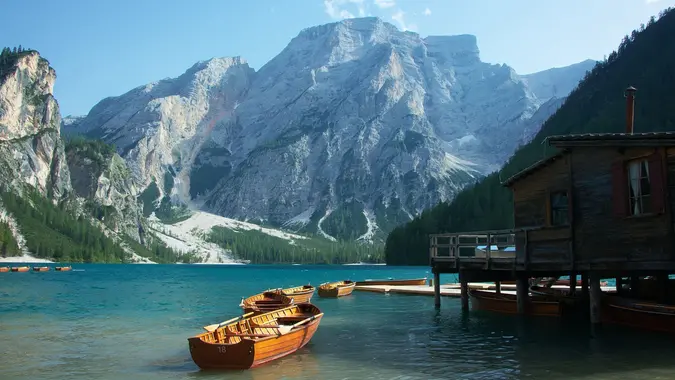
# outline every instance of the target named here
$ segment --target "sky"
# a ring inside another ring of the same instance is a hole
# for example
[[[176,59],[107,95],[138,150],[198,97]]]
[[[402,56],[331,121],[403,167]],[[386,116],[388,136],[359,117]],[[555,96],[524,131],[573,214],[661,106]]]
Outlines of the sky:
[[[181,74],[195,63],[215,57],[242,56],[256,71],[281,51],[302,29],[353,17],[374,16],[422,36],[468,34],[476,35],[482,60],[489,63],[506,64],[523,74],[564,66],[588,59],[602,59],[616,48],[623,37],[663,9],[675,5],[674,0],[326,0],[17,0],[2,0],[3,21],[0,25],[0,45],[37,49],[58,73],[54,93],[63,115],[84,115],[104,97],[120,95],[140,85]]]

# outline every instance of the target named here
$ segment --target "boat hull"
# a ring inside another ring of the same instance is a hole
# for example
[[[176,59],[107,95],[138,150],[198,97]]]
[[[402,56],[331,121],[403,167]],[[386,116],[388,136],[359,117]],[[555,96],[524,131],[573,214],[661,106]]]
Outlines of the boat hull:
[[[602,309],[600,314],[602,323],[621,325],[638,329],[655,331],[671,333],[675,333],[675,306],[663,305],[652,302],[626,299],[616,296],[603,296]]]
[[[353,291],[355,286],[355,282],[347,280],[334,283],[322,284],[318,289],[318,293],[319,297],[328,298],[337,298],[346,296],[351,295]]]
[[[0,267],[0,273],[5,272],[9,272],[10,270],[10,268],[8,267]]]
[[[309,303],[315,291],[314,287],[310,285],[304,285],[304,286],[282,289],[278,290],[284,295],[292,299],[294,304]]]
[[[308,344],[318,328],[323,314],[316,306],[309,304],[297,305],[252,317],[246,319],[248,325],[239,321],[221,328],[212,333],[204,333],[194,337],[188,338],[190,353],[195,364],[202,369],[235,369],[239,370],[253,368],[291,354]],[[265,322],[273,322],[285,318],[299,315],[301,320],[309,319],[308,322],[284,335],[278,335],[278,330],[271,327],[265,327]],[[227,335],[237,329],[242,330],[238,325],[246,325],[244,329],[249,335]],[[297,312],[305,310],[310,313]]]
[[[28,272],[30,269],[30,267],[12,267],[11,270],[13,272]]]
[[[517,296],[510,294],[498,294],[489,292],[474,290],[469,290],[469,294],[471,301],[472,309],[477,310],[511,314],[518,314],[517,301]],[[528,303],[526,313],[530,315],[539,316],[560,316],[562,313],[561,303],[556,301],[542,300],[532,297]]]
[[[45,272],[49,271],[49,267],[33,267],[33,271],[36,272]]]
[[[58,271],[71,271],[72,269],[72,267],[55,267],[55,270]]]
[[[427,284],[427,278],[421,278],[417,279],[385,280],[372,280],[358,281],[354,284],[357,286],[372,285],[379,285],[402,286],[419,286]]]

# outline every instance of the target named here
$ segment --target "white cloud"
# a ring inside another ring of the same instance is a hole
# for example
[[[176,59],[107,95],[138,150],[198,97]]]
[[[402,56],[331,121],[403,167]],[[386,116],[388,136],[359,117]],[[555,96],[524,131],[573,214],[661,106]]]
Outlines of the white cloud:
[[[423,14],[427,16],[431,15],[432,12],[431,11],[428,7],[424,10]]]
[[[344,8],[348,6],[355,6],[358,13],[359,17],[363,17],[366,15],[366,11],[365,0],[324,0],[324,10],[331,18],[336,19],[343,19],[354,18],[355,16],[353,13]]]
[[[392,7],[396,5],[395,0],[374,0],[374,4],[380,8],[385,9],[383,8],[388,8]]]
[[[400,28],[404,31],[417,31],[417,25],[415,24],[406,24],[404,17],[405,13],[400,8],[398,11],[391,16],[391,18],[399,24]]]

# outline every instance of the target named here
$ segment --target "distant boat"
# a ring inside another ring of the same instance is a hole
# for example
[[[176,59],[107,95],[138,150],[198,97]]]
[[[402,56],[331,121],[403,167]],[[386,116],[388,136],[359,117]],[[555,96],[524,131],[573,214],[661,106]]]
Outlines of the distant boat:
[[[336,298],[350,295],[353,291],[355,286],[355,282],[350,280],[338,281],[340,282],[327,283],[321,284],[318,289],[318,296],[326,298]]]
[[[10,268],[8,267],[0,267],[0,273],[5,272],[9,272],[10,270]]]
[[[469,289],[469,295],[471,299],[472,309],[511,314],[517,314],[517,296],[512,294],[498,293]],[[532,297],[528,303],[529,309],[526,314],[538,316],[560,316],[562,313],[562,307],[560,302],[543,298]]]
[[[654,302],[637,300],[603,293],[602,305],[602,309],[600,314],[602,323],[606,323],[623,325],[639,329],[675,333],[675,305],[660,304]]]
[[[38,272],[44,272],[49,271],[50,268],[47,266],[43,266],[39,267],[33,267],[33,271]]]
[[[26,266],[22,266],[18,267],[11,267],[11,271],[14,272],[28,272],[30,269],[30,267]]]
[[[291,354],[303,347],[309,342],[318,328],[323,314],[317,307],[311,304],[300,304],[251,317],[243,316],[212,326],[205,327],[207,332],[188,338],[190,354],[194,362],[202,369],[247,369],[259,366],[274,360]]]
[[[417,285],[415,286],[427,285],[427,278],[409,279],[402,279],[398,280],[394,279],[385,279],[379,280],[367,279],[363,281],[358,281],[354,284],[357,286],[370,285],[386,285],[401,286],[405,285],[412,286]]]
[[[277,291],[265,291],[242,300],[239,306],[243,308],[245,313],[249,313],[260,314],[283,308],[290,306],[294,303],[292,299],[284,295]]]
[[[72,270],[72,267],[70,266],[64,266],[62,267],[59,266],[55,267],[55,270],[58,271],[68,271]]]

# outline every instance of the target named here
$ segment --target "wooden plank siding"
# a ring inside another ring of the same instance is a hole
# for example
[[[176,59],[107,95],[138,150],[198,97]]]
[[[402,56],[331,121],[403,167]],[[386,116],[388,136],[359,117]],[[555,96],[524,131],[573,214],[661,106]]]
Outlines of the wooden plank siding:
[[[667,169],[667,188],[669,211],[672,214],[675,209],[675,148],[667,148],[667,159],[666,163]],[[673,231],[675,231],[675,224],[673,224]]]
[[[622,183],[614,178],[612,169],[615,164],[638,158],[649,157],[658,152],[665,158],[665,150],[661,148],[627,148],[623,150],[612,147],[579,147],[574,149],[571,155],[574,178],[574,234],[575,238],[574,247],[577,260],[580,264],[615,263],[630,261],[670,261],[675,259],[672,254],[673,246],[670,233],[672,229],[668,212],[639,216],[617,215],[614,185]],[[626,198],[626,208],[628,208],[628,199]],[[628,189],[627,179],[625,185]]]
[[[570,183],[570,156],[566,155],[516,182],[511,186],[514,202],[514,225],[516,229],[521,228],[542,227],[543,229],[527,232],[527,239],[524,232],[519,232],[516,237],[516,266],[521,269],[528,268],[534,270],[539,267],[554,267],[561,269],[572,262],[571,241],[571,226],[551,226],[550,203],[550,194],[559,191],[569,191]],[[572,205],[573,199],[568,206]]]

